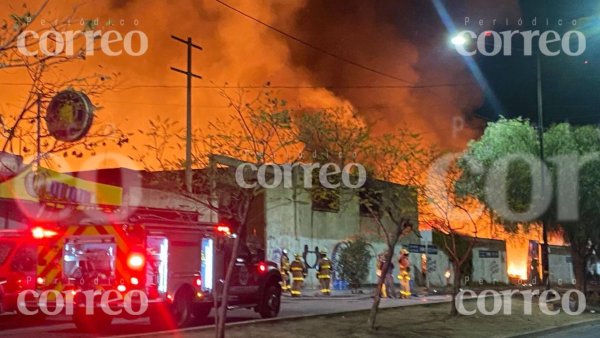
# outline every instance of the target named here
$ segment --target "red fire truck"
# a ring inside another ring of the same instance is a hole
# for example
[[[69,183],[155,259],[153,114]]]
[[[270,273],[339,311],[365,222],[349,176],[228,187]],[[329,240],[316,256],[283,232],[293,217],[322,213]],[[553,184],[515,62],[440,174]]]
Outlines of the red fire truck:
[[[108,326],[114,317],[134,318],[149,316],[151,323],[159,328],[174,328],[184,326],[194,318],[204,318],[219,301],[227,263],[231,257],[232,242],[235,236],[227,226],[210,223],[180,222],[165,220],[141,220],[135,223],[93,224],[83,224],[37,228],[38,233],[52,235],[53,239],[50,245],[37,246],[36,292],[30,292],[25,302],[30,307],[45,308],[44,312],[69,314],[68,299],[74,304],[71,310],[74,322],[79,329],[98,332]],[[276,263],[264,261],[264,252],[254,252],[243,241],[235,262],[228,303],[232,307],[254,308],[263,317],[274,317],[280,312],[281,278]]]

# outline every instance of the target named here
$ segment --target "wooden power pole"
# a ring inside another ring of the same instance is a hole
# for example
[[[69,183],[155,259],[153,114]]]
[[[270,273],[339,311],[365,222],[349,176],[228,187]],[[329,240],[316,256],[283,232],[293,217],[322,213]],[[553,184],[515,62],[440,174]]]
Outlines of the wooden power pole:
[[[192,122],[191,103],[192,97],[191,93],[192,85],[192,77],[202,79],[202,76],[192,73],[192,47],[202,51],[200,46],[193,44],[191,36],[184,40],[171,34],[171,38],[187,45],[187,70],[185,71],[171,66],[171,70],[185,74],[187,78],[186,126],[186,146],[185,175],[185,185],[188,193],[192,193],[192,174],[191,170],[192,156],[191,152],[192,134]]]

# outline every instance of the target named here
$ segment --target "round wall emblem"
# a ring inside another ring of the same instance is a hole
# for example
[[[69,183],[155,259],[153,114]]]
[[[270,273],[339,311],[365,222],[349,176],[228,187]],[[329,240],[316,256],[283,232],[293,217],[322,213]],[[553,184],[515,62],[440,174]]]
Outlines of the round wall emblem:
[[[93,118],[93,106],[89,98],[82,92],[71,90],[66,90],[58,93],[50,102],[45,118],[49,132],[52,136],[61,141],[70,142],[76,141],[84,137],[88,132],[92,124]]]
[[[24,178],[24,186],[26,191],[31,197],[38,198],[43,198],[46,191],[47,183],[49,178],[49,174],[44,171],[39,171],[35,172],[31,171]]]

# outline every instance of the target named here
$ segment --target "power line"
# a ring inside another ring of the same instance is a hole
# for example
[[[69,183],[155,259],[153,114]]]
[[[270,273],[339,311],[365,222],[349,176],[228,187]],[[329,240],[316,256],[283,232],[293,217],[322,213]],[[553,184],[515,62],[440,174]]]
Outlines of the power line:
[[[450,83],[422,85],[338,85],[266,85],[243,85],[227,86],[205,85],[195,85],[191,87],[194,89],[319,89],[323,88],[328,89],[419,89],[432,88],[451,87],[474,86],[477,84],[468,82],[466,83]],[[186,88],[186,85],[178,85],[142,84],[137,84],[123,87],[115,87],[116,91],[143,88],[162,88],[167,89],[178,88]],[[31,83],[0,83],[0,86],[31,86]],[[82,84],[81,87],[96,86],[91,84]]]
[[[344,57],[333,53],[299,38],[279,29],[252,16],[220,0],[215,0],[215,1],[245,17],[258,23],[282,35],[303,45],[329,56],[354,66],[374,73],[379,75],[405,83],[410,84],[415,84],[410,81],[406,80],[390,74],[388,74]]]
[[[418,85],[271,85],[247,85],[225,86],[215,86],[207,85],[193,86],[194,89],[229,89],[227,88],[236,89],[319,89],[323,88],[328,89],[416,89],[427,88],[450,87],[473,86],[477,84],[473,83],[446,83],[444,84]],[[160,85],[133,85],[127,87],[119,88],[123,90],[137,88],[180,88],[184,86]]]

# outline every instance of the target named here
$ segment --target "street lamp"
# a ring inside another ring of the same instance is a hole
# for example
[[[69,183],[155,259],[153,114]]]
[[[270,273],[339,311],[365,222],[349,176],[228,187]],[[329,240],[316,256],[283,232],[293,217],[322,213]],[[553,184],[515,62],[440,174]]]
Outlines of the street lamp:
[[[538,129],[539,147],[539,153],[541,165],[541,169],[540,173],[542,193],[544,193],[545,177],[545,171],[544,160],[545,156],[544,152],[543,129],[543,97],[542,88],[541,65],[540,55],[539,51],[536,55],[536,86],[537,108]],[[547,222],[545,215],[542,218],[542,258],[543,280],[546,289],[549,289],[549,270]],[[468,41],[463,34],[458,34],[450,39],[451,43],[456,46],[466,46]],[[523,51],[511,46],[510,49]]]
[[[459,34],[455,36],[450,40],[453,45],[462,46],[466,45],[467,41],[465,37],[461,34]]]

